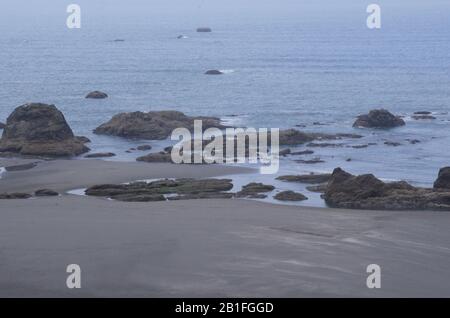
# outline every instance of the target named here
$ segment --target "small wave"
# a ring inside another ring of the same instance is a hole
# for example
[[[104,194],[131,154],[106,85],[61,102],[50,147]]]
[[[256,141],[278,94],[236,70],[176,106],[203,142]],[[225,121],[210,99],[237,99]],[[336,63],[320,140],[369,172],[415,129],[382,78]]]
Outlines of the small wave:
[[[235,72],[235,70],[231,69],[227,69],[223,70],[218,70],[224,74],[230,74]]]
[[[4,167],[0,167],[0,180],[2,178],[2,174],[7,171],[6,170]]]

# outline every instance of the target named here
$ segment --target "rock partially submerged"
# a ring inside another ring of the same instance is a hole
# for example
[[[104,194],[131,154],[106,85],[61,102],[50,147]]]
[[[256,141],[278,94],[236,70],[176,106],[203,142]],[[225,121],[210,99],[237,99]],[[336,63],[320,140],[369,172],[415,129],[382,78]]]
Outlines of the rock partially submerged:
[[[378,179],[371,174],[356,176],[350,174],[339,168],[335,169],[327,186],[324,196],[325,201],[330,207],[341,208],[373,210],[441,210],[450,211],[450,191],[444,191],[432,189],[417,188],[405,182],[398,182],[386,183]]]
[[[271,185],[266,185],[262,183],[257,183],[253,182],[246,185],[242,187],[242,190],[237,193],[236,196],[240,198],[251,198],[262,199],[267,197],[268,196],[262,193],[272,192],[275,188],[275,187]]]
[[[222,125],[219,118],[211,117],[190,117],[181,112],[175,111],[153,111],[148,113],[141,112],[121,113],[113,116],[111,120],[101,125],[94,130],[94,133],[99,134],[117,136],[129,138],[136,138],[154,140],[163,140],[169,137],[173,130],[177,128],[186,128],[193,132],[194,124],[194,120],[202,120],[203,131],[209,128],[215,128],[224,129],[227,127]]]
[[[140,151],[144,151],[151,150],[152,148],[152,146],[150,145],[141,145],[136,148],[136,149]]]
[[[140,162],[157,163],[173,163],[171,155],[171,153],[163,151],[162,152],[156,153],[151,153],[147,155],[139,157],[136,160]]]
[[[300,193],[299,193],[292,191],[285,191],[277,193],[274,197],[275,199],[281,201],[303,201],[308,199],[307,197]]]
[[[223,75],[224,73],[222,71],[218,70],[209,70],[205,72],[205,75]]]
[[[116,154],[109,152],[105,152],[103,153],[94,153],[86,155],[85,158],[105,158],[112,157],[116,156]]]
[[[155,201],[163,201],[167,199],[173,200],[178,199],[209,198],[225,198],[234,196],[226,192],[233,188],[233,185],[229,179],[180,179],[172,180],[167,179],[150,182],[136,182],[128,184],[106,184],[93,186],[86,190],[86,195],[93,196],[106,197],[121,201],[134,201],[138,202]]]
[[[298,175],[287,175],[276,178],[278,180],[289,182],[294,182],[310,184],[317,184],[324,183],[329,181],[331,177],[331,174],[316,174],[312,173],[314,174]]]
[[[85,98],[90,99],[104,99],[108,97],[109,96],[105,93],[100,91],[95,91],[88,93],[85,97]]]
[[[20,106],[14,110],[12,114],[8,117],[7,122],[0,141],[0,152],[8,152],[17,153],[23,155],[57,157],[69,157],[79,155],[90,150],[84,145],[84,141],[76,137],[67,123],[63,115],[54,105],[50,105],[38,103],[32,103]]]
[[[416,120],[435,120],[436,118],[435,116],[429,115],[413,115],[412,118]]]
[[[208,27],[198,27],[196,31],[200,33],[208,33],[212,32],[212,29]]]
[[[299,145],[307,143],[314,141],[331,140],[354,139],[358,139],[363,137],[363,136],[356,134],[337,133],[337,134],[312,133],[304,132],[294,129],[289,129],[285,130],[280,130],[279,135],[279,145],[292,146]]]
[[[31,195],[27,193],[0,193],[0,200],[9,199],[26,199],[31,198]]]
[[[435,189],[443,189],[450,190],[450,167],[445,167],[441,169],[440,169],[437,180],[435,181],[434,186]]]
[[[371,111],[367,114],[358,116],[357,120],[353,124],[354,127],[377,128],[392,128],[402,126],[406,125],[405,124],[404,120],[399,117],[394,115],[388,111],[384,109],[376,109]]]
[[[35,196],[39,197],[54,196],[58,196],[59,194],[58,192],[50,189],[40,189],[36,191],[35,192]]]

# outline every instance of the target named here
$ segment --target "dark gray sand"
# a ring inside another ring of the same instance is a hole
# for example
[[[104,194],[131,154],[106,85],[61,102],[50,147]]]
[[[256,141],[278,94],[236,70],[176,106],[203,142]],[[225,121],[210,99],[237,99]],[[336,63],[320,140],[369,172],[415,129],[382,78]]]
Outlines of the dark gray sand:
[[[450,297],[450,214],[431,212],[384,212],[306,208],[274,205],[244,200],[205,200],[143,203],[126,203],[97,198],[68,195],[58,197],[0,201],[0,296],[38,297],[49,296],[76,297],[82,296],[205,297],[225,296],[236,297],[309,297],[314,296],[399,297],[422,296]],[[75,163],[85,169],[84,178],[75,173],[69,178],[55,166],[41,166],[27,171],[13,172],[17,176],[0,180],[1,188],[18,187],[28,174],[30,185],[21,184],[25,188],[34,189],[35,185],[49,187],[44,181],[53,180],[54,188],[58,190],[106,181],[123,181],[124,175],[117,171],[116,163],[102,163],[105,177],[94,180],[98,176],[87,160]],[[162,176],[170,170],[169,176],[214,175],[220,167],[181,167],[147,164],[149,175],[141,177],[157,177],[158,170]],[[66,286],[66,266],[73,263],[82,266],[81,289],[68,290]],[[381,266],[381,289],[375,290],[366,288],[366,266],[373,263]],[[126,174],[132,179],[140,175],[138,166],[127,164]],[[37,169],[45,169],[47,176],[39,174]]]

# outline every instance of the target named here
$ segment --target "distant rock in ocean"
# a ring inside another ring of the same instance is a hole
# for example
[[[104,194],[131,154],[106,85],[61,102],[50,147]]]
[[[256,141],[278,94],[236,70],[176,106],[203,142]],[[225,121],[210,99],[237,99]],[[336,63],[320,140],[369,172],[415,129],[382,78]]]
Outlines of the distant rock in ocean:
[[[218,70],[209,70],[205,72],[205,75],[223,75],[224,73],[222,71]]]
[[[50,105],[38,103],[31,103],[17,107],[8,118],[0,143],[0,152],[9,152],[27,155],[57,157],[69,157],[78,155],[89,151],[89,148],[84,145],[84,141],[76,137],[67,123],[63,115],[54,105]]]
[[[384,109],[375,109],[377,110],[372,110],[367,114],[358,116],[357,120],[354,122],[353,127],[378,128],[392,128],[402,126],[406,125],[405,124],[404,120],[399,117],[394,115],[388,111]]]
[[[109,96],[105,93],[100,91],[94,91],[89,93],[88,93],[85,98],[90,99],[104,99],[108,97]]]
[[[194,120],[202,120],[203,129],[214,128],[225,129],[226,127],[220,123],[220,119],[213,117],[190,117],[181,112],[175,111],[153,111],[148,113],[140,112],[122,113],[115,115],[112,119],[96,128],[93,133],[97,134],[110,135],[131,138],[139,138],[151,140],[163,140],[169,137],[174,129],[183,127],[193,131]]]
[[[202,33],[207,33],[212,32],[212,29],[208,27],[200,27],[195,31]]]
[[[350,174],[339,168],[334,170],[326,188],[324,196],[325,201],[330,207],[356,209],[381,210],[439,210],[450,211],[450,188],[440,188],[442,178],[445,174],[448,183],[450,168],[444,168],[439,175],[439,177],[435,184],[435,189],[417,188],[403,181],[397,182],[386,183],[378,179],[371,174],[356,176]]]
[[[125,40],[123,39],[116,39],[112,42],[125,42]]]

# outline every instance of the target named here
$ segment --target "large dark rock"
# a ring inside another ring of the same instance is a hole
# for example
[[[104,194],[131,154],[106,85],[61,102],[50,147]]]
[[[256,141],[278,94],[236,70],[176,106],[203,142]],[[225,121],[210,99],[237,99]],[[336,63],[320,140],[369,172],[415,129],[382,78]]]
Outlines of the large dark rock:
[[[150,182],[136,182],[128,184],[106,184],[93,186],[86,190],[86,194],[92,196],[108,197],[120,201],[137,201],[141,202],[148,201],[162,201],[170,198],[171,200],[180,199],[218,198],[230,198],[234,195],[227,192],[232,189],[233,185],[229,179],[180,179],[172,180],[167,179]]]
[[[105,93],[100,91],[94,91],[89,93],[88,93],[85,98],[90,99],[104,99],[108,97],[109,96]]]
[[[386,183],[378,179],[371,174],[354,176],[346,172],[339,168],[335,169],[327,186],[324,196],[325,202],[331,207],[357,209],[380,210],[443,210],[450,211],[450,191],[436,191],[432,189],[417,188],[412,186],[405,182],[398,182]]]
[[[204,130],[214,127],[221,129],[227,128],[220,123],[220,119],[213,117],[191,117],[177,111],[153,111],[148,113],[141,112],[123,113],[115,115],[110,121],[101,125],[94,130],[94,133],[99,134],[110,135],[131,138],[138,138],[154,140],[163,140],[169,137],[173,130],[177,128],[186,128],[193,131],[194,120],[202,120],[202,126]]]
[[[109,152],[105,152],[103,153],[92,153],[85,156],[85,158],[105,158],[112,157],[116,156],[116,154]]]
[[[4,123],[0,122],[0,129],[4,129],[6,126]]]
[[[63,115],[54,105],[50,105],[38,103],[32,103],[23,105],[15,109],[13,113],[8,117],[7,122],[0,141],[0,151],[17,153],[23,155],[59,157],[66,157],[75,156],[90,151],[84,144],[84,141],[75,137],[71,129],[67,123]]]
[[[377,128],[392,128],[400,126],[404,126],[405,124],[404,120],[399,117],[394,115],[388,111],[384,109],[375,109],[377,110],[372,110],[367,114],[358,116],[357,120],[353,124],[354,127]]]
[[[438,177],[434,184],[434,188],[437,189],[446,189],[450,190],[450,167],[445,167],[441,169],[440,169]]]
[[[300,193],[299,193],[292,191],[285,191],[277,193],[274,197],[275,199],[281,201],[303,201],[308,199],[307,197]]]

